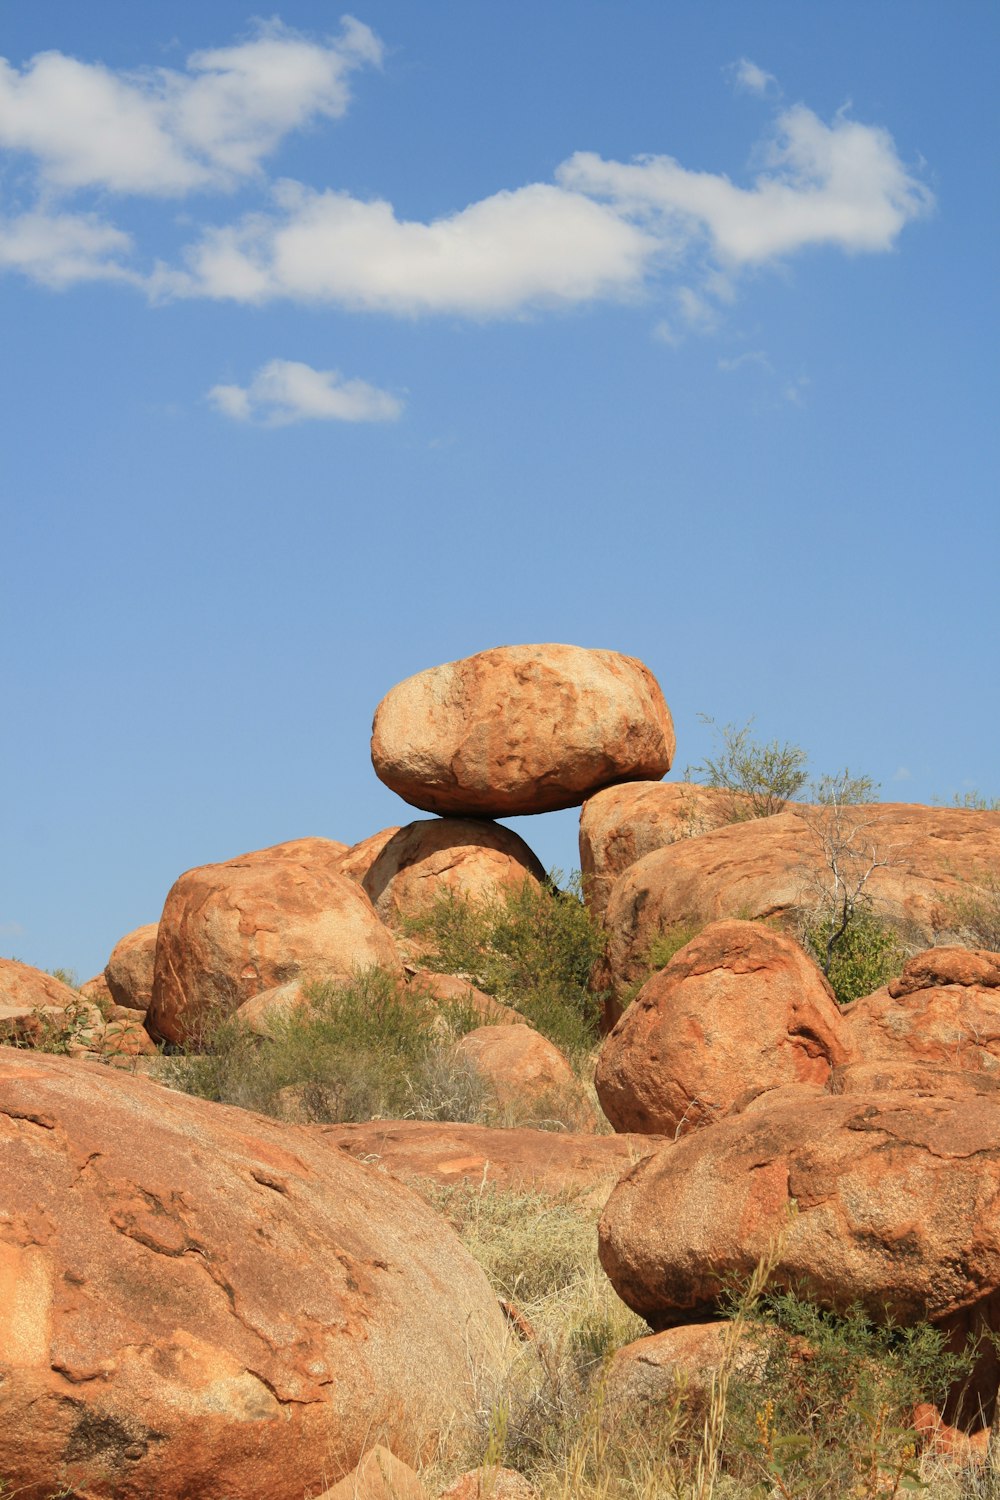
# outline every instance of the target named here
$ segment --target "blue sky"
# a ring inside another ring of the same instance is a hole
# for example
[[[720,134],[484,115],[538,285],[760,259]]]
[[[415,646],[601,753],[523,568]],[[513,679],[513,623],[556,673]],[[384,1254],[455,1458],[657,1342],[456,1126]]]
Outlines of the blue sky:
[[[0,475],[4,732],[0,744],[0,953],[90,976],[122,933],[155,917],[182,869],[309,832],[353,842],[410,814],[371,772],[367,735],[378,698],[410,672],[504,642],[563,641],[635,653],[658,674],[678,725],[678,772],[711,749],[699,711],[804,745],[816,769],[870,773],[890,800],[929,801],[973,788],[1000,795],[996,653],[997,7],[985,3],[712,3],[373,3],[350,17],[316,0],[292,0],[262,22],[245,5],[5,0],[0,12]],[[515,822],[546,865],[574,866],[576,818],[571,812]]]

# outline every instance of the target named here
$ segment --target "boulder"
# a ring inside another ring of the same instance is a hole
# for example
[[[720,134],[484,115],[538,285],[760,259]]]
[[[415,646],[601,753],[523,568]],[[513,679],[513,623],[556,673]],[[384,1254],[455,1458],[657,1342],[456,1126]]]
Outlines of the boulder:
[[[733,823],[734,813],[745,801],[736,794],[694,783],[631,781],[603,789],[585,800],[581,811],[579,837],[580,864],[586,902],[593,915],[600,917],[606,908],[611,889],[617,877],[639,859],[656,850]]]
[[[616,1350],[607,1363],[605,1378],[605,1401],[612,1418],[622,1406],[644,1408],[670,1402],[683,1393],[686,1412],[704,1408],[710,1396],[713,1378],[726,1360],[735,1378],[758,1379],[766,1372],[771,1338],[779,1337],[778,1331],[746,1328],[740,1335],[727,1320],[678,1326],[634,1341]]]
[[[526,1023],[481,1026],[463,1036],[452,1049],[455,1056],[469,1064],[473,1072],[484,1084],[499,1110],[538,1118],[547,1116],[570,1121],[576,1129],[591,1129],[596,1123],[595,1113],[566,1056],[550,1041]]]
[[[944,1068],[987,1073],[1000,1078],[1000,989],[976,984],[943,984],[893,995],[889,985],[844,1007],[845,1028],[857,1058],[869,1063],[930,1063]]]
[[[718,1121],[744,1096],[798,1082],[824,1089],[834,1068],[850,1060],[850,1049],[841,1012],[821,971],[796,943],[759,923],[728,921],[710,924],[649,980],[603,1042],[594,1079],[601,1106],[615,1129],[678,1136]]]
[[[347,849],[337,865],[340,872],[361,883],[365,878],[372,865],[392,838],[401,831],[399,825],[394,825],[366,838]]]
[[[387,1448],[377,1445],[368,1452],[354,1471],[318,1497],[318,1500],[428,1500],[428,1493],[412,1468],[401,1462]]]
[[[556,1196],[604,1191],[637,1161],[666,1144],[659,1138],[644,1136],[556,1132],[526,1128],[502,1129],[478,1125],[416,1121],[371,1121],[358,1124],[315,1126],[314,1130],[328,1146],[377,1165],[382,1170],[405,1181],[415,1179],[441,1186],[458,1183],[491,1184],[500,1189]]]
[[[1000,1110],[991,1098],[942,1099],[903,1094],[829,1096],[802,1090],[687,1136],[640,1163],[614,1188],[599,1226],[600,1259],[618,1294],[657,1329],[718,1315],[729,1284],[749,1278],[764,1255],[772,1255],[771,1290],[795,1288],[825,1308],[842,1313],[857,1302],[876,1322],[929,1320],[947,1329],[995,1324],[1000,1278],[1000,1220],[995,1209],[1000,1183]]]
[[[675,730],[658,684],[642,662],[612,651],[548,644],[498,648],[421,672],[394,687],[378,705],[373,723],[372,762],[379,778],[406,801],[425,811],[458,816],[506,817],[576,806],[600,788],[623,780],[659,780],[672,765]]]
[[[620,1001],[647,972],[646,955],[658,934],[680,923],[699,925],[729,917],[774,918],[794,925],[815,907],[820,886],[827,887],[830,878],[821,837],[823,810],[801,808],[742,822],[673,843],[640,858],[618,877],[610,892],[604,919],[608,934],[607,960],[600,981],[610,983]],[[873,872],[866,887],[878,914],[898,929],[906,943],[934,944],[954,920],[948,906],[986,868],[1000,866],[1000,813],[899,804],[880,804],[844,810],[845,825],[854,824],[858,849],[873,848],[892,863]]]
[[[257,994],[297,979],[349,978],[359,969],[377,965],[402,976],[396,947],[359,885],[337,871],[338,845],[327,850],[328,840],[308,840],[310,847],[293,853],[262,850],[226,863],[195,868],[180,877],[169,892],[159,926],[152,997],[146,1023],[153,1036],[177,1043],[196,1038],[206,1027],[229,1015]]]
[[[504,1356],[505,1324],[485,1277],[445,1222],[402,1185],[330,1149],[310,1131],[188,1096],[84,1061],[2,1049],[0,1053],[0,1134],[4,1163],[4,1211],[0,1219],[0,1411],[0,1472],[11,1489],[34,1500],[51,1494],[53,1482],[97,1500],[185,1496],[206,1500],[286,1500],[336,1482],[355,1469],[372,1443],[383,1442],[405,1463],[417,1463],[441,1434],[477,1411],[477,1378],[496,1379]]]
[[[116,1005],[146,1013],[151,1002],[158,923],[144,925],[125,935],[115,946],[104,971],[104,978],[109,992]]]
[[[99,1008],[70,986],[50,974],[14,959],[0,959],[0,1041],[14,1041],[23,1046],[47,1048],[56,1045],[62,1050],[72,1042],[103,1027],[103,1017]]]
[[[480,1018],[483,1024],[494,1025],[523,1022],[524,1018],[521,1013],[475,987],[459,976],[439,973],[424,969],[417,969],[408,973],[408,985],[411,992],[443,1007],[472,1013]]]
[[[382,921],[397,926],[406,919],[423,914],[439,896],[451,894],[477,900],[487,899],[501,888],[520,889],[526,879],[536,885],[544,879],[544,869],[525,842],[510,829],[480,819],[436,818],[416,821],[400,829],[387,841],[361,883]]]

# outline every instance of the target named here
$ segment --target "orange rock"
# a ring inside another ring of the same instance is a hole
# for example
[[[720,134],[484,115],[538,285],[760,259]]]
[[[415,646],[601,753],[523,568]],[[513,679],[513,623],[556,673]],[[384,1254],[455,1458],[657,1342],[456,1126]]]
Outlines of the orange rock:
[[[465,1472],[442,1492],[438,1500],[536,1500],[537,1492],[525,1477],[517,1471],[505,1468],[486,1468]]]
[[[178,1043],[195,1036],[207,1025],[235,1012],[247,999],[294,979],[350,978],[355,970],[375,965],[403,974],[394,943],[360,887],[337,870],[340,847],[323,840],[308,840],[310,848],[276,855],[266,849],[224,864],[204,866],[182,875],[169,892],[160,922],[152,1000],[146,1023],[153,1035]]]
[[[682,1393],[686,1408],[703,1405],[710,1395],[713,1377],[726,1359],[733,1375],[747,1379],[761,1378],[767,1368],[771,1338],[781,1337],[777,1330],[747,1329],[739,1336],[727,1320],[678,1326],[634,1341],[614,1352],[605,1370],[605,1401],[612,1415],[620,1405],[646,1406],[671,1401]]]
[[[603,1042],[594,1079],[602,1109],[616,1129],[678,1136],[715,1122],[746,1095],[794,1083],[807,1083],[823,1090],[833,1068],[850,1060],[850,1047],[840,1010],[821,971],[796,943],[757,923],[730,921],[711,924],[650,979]]]
[[[544,879],[544,869],[523,840],[511,830],[483,819],[436,818],[416,821],[400,829],[384,846],[361,883],[381,919],[392,926],[425,912],[439,896],[451,894],[479,901],[494,895],[499,888],[520,889],[526,879],[536,885]]]
[[[894,997],[889,986],[844,1007],[845,1028],[857,1057],[867,1062],[924,1062],[964,1071],[990,1073],[1000,1078],[1000,989],[971,984],[937,984],[918,991],[907,987],[901,995]]]
[[[551,1042],[526,1023],[482,1026],[464,1035],[453,1047],[454,1055],[468,1062],[477,1076],[484,1082],[501,1110],[530,1111],[535,1115],[550,1113],[560,1118],[570,1118],[577,1129],[590,1129],[597,1123],[594,1111],[566,1056]]]
[[[308,836],[240,854],[232,863],[246,864],[263,862],[267,863],[282,859],[297,861],[305,859],[311,862],[321,862],[333,868],[338,867],[340,861],[350,853],[350,848],[345,843],[316,836]]]
[[[473,1013],[481,1018],[484,1024],[498,1025],[525,1021],[519,1012],[473,986],[467,981],[456,975],[438,973],[424,969],[415,969],[408,974],[408,982],[412,992],[419,996],[427,996],[433,1001],[445,1006],[454,1006]]]
[[[787,810],[771,817],[742,822],[673,843],[640,858],[617,878],[609,896],[604,922],[608,930],[607,974],[619,998],[646,973],[645,957],[653,940],[664,930],[679,922],[700,924],[728,917],[785,919],[792,922],[815,905],[817,882],[830,879],[820,841],[810,823],[818,810]],[[907,804],[882,804],[856,809],[866,826],[863,838],[898,863],[874,871],[866,888],[882,918],[899,927],[909,941],[934,942],[949,922],[948,902],[985,868],[1000,866],[1000,812],[925,807]]]
[[[659,1149],[665,1143],[656,1137],[629,1135],[604,1136],[523,1128],[503,1129],[475,1125],[418,1121],[375,1121],[353,1124],[312,1127],[329,1147],[342,1150],[405,1180],[415,1178],[441,1185],[464,1182],[494,1184],[497,1188],[556,1196],[606,1189],[641,1158]]]
[[[95,1004],[100,1008],[114,1003],[104,975],[103,970],[102,973],[84,982],[79,988],[79,994],[85,999]]]
[[[581,812],[579,837],[580,865],[588,908],[598,917],[604,912],[612,886],[619,875],[639,859],[656,850],[732,823],[734,810],[743,801],[734,794],[693,783],[632,781],[603,789],[585,800]]]
[[[4,1212],[0,1219],[0,1366],[3,1370],[0,1472],[13,1492],[49,1496],[54,1478],[74,1493],[125,1500],[186,1496],[207,1500],[300,1496],[349,1474],[376,1440],[411,1465],[432,1449],[439,1433],[475,1414],[479,1379],[498,1379],[508,1335],[493,1292],[444,1220],[400,1184],[329,1149],[313,1131],[199,1099],[88,1062],[0,1048],[0,1148],[4,1164]]]
[[[426,811],[461,816],[503,817],[575,806],[599,788],[627,779],[660,779],[670,767],[675,746],[672,721],[658,684],[642,662],[612,651],[548,644],[502,647],[424,671],[395,686],[379,704],[373,724],[372,759],[377,775],[406,801]]]
[[[117,1005],[144,1012],[148,1010],[151,999],[158,923],[151,923],[141,927],[125,935],[114,948],[103,973],[110,995]]]
[[[981,1428],[975,1432],[966,1432],[947,1423],[939,1409],[929,1402],[920,1402],[913,1408],[911,1419],[912,1426],[923,1450],[964,1463],[982,1463],[985,1458],[989,1437],[989,1429]]]
[[[693,1133],[642,1162],[617,1185],[608,1202],[599,1228],[600,1259],[618,1294],[657,1329],[719,1313],[726,1284],[748,1278],[764,1254],[778,1242],[771,1289],[794,1287],[823,1307],[842,1312],[857,1302],[879,1323],[890,1317],[903,1324],[926,1318],[947,1329],[992,1322],[1000,1285],[1000,1222],[994,1208],[1000,1188],[1000,1112],[992,1098],[930,1099],[908,1094],[812,1096],[799,1089],[795,1098],[782,1099]]]
[[[377,1445],[368,1452],[354,1471],[331,1488],[325,1490],[318,1500],[427,1500],[427,1491],[413,1469],[401,1462],[387,1448]]]
[[[979,1096],[993,1097],[1000,1104],[1000,1072],[970,1071],[919,1060],[894,1057],[883,1061],[852,1063],[834,1070],[829,1083],[829,1092],[833,1094],[871,1094],[912,1092],[925,1097],[957,1099]]]
[[[338,865],[340,872],[361,883],[366,876],[372,865],[392,838],[402,830],[397,824],[381,831],[350,847],[341,858]]]
[[[45,972],[13,959],[0,959],[0,1042],[11,1040],[26,1046],[44,1046],[57,1037],[63,1046],[69,1033],[82,1035],[103,1027],[103,1018],[97,1006],[83,997],[80,992]]]
[[[916,992],[937,986],[961,985],[982,988],[1000,988],[1000,954],[984,950],[971,950],[959,947],[939,946],[913,956],[905,963],[899,976],[889,981],[887,993],[894,998],[901,998]]]

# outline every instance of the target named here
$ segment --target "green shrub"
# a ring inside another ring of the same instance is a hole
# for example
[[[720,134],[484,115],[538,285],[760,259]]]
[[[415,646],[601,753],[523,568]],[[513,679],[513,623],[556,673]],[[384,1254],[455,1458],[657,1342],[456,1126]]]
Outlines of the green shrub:
[[[477,901],[453,892],[440,895],[426,913],[408,923],[408,931],[426,946],[425,961],[433,971],[463,975],[479,989],[521,1012],[533,1026],[576,1059],[591,1049],[597,1038],[602,997],[588,989],[589,975],[605,941],[582,901],[579,877],[573,878],[564,890],[557,887],[558,872],[554,872],[541,888],[527,880],[518,888],[501,887],[487,899]]]
[[[844,927],[841,920],[830,916],[806,922],[802,943],[824,971],[840,1004],[847,1004],[878,989],[899,973],[906,955],[898,933],[879,916],[870,903],[858,902]]]
[[[773,815],[778,812],[805,787],[808,780],[807,754],[800,746],[775,740],[763,744],[752,737],[753,718],[740,728],[733,724],[717,725],[713,718],[703,714],[698,717],[710,727],[720,744],[716,756],[686,769],[685,776],[731,794],[731,821],[740,821]]]

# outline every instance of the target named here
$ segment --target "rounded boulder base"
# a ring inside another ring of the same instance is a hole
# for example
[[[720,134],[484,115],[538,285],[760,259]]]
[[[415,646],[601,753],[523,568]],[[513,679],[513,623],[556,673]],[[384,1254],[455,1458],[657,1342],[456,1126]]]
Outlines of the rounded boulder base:
[[[120,939],[113,950],[104,971],[104,977],[114,1004],[141,1012],[147,1011],[151,1002],[158,923],[151,923],[137,928]]]
[[[307,840],[307,848],[258,851],[228,863],[199,867],[181,876],[169,892],[159,926],[152,998],[146,1024],[153,1035],[178,1044],[192,1039],[260,993],[295,980],[340,978],[348,981],[357,970],[376,965],[402,977],[402,966],[391,935],[379,920],[363,890],[336,868],[343,847],[324,840]]]
[[[501,647],[424,671],[395,686],[379,704],[374,719],[371,752],[376,775],[407,802],[425,811],[456,816],[506,817],[576,806],[599,788],[624,780],[659,780],[670,768],[676,743],[671,717],[656,679],[640,661],[616,652],[556,644]]]
[[[3,1369],[0,1471],[11,1490],[41,1500],[58,1484],[97,1500],[147,1500],[153,1496],[197,1496],[199,1500],[281,1500],[322,1490],[350,1473],[379,1441],[406,1463],[417,1463],[442,1435],[473,1416],[502,1367],[507,1333],[493,1291],[445,1221],[399,1183],[330,1150],[310,1131],[181,1094],[88,1062],[0,1049],[0,1142],[4,1163],[4,1215],[0,1222],[0,1365]]]
[[[574,1129],[587,1130],[597,1124],[594,1111],[566,1056],[550,1041],[527,1024],[485,1025],[467,1033],[453,1048],[454,1055],[469,1064],[476,1076],[485,1084],[500,1110],[523,1116],[528,1113],[534,1118],[550,1115],[567,1120]]]
[[[519,890],[526,879],[537,886],[544,880],[545,870],[525,842],[512,830],[481,819],[435,818],[416,821],[401,828],[386,842],[361,883],[381,920],[393,927],[425,913],[439,896],[453,895],[481,901],[490,898],[501,888]]]
[[[597,1064],[595,1083],[601,1106],[616,1130],[679,1136],[722,1118],[742,1097],[790,1084],[809,1084],[823,1090],[834,1068],[852,1060],[844,1020],[822,972],[797,944],[758,923],[731,921],[711,924],[677,953],[668,965],[649,980],[604,1041]]]

